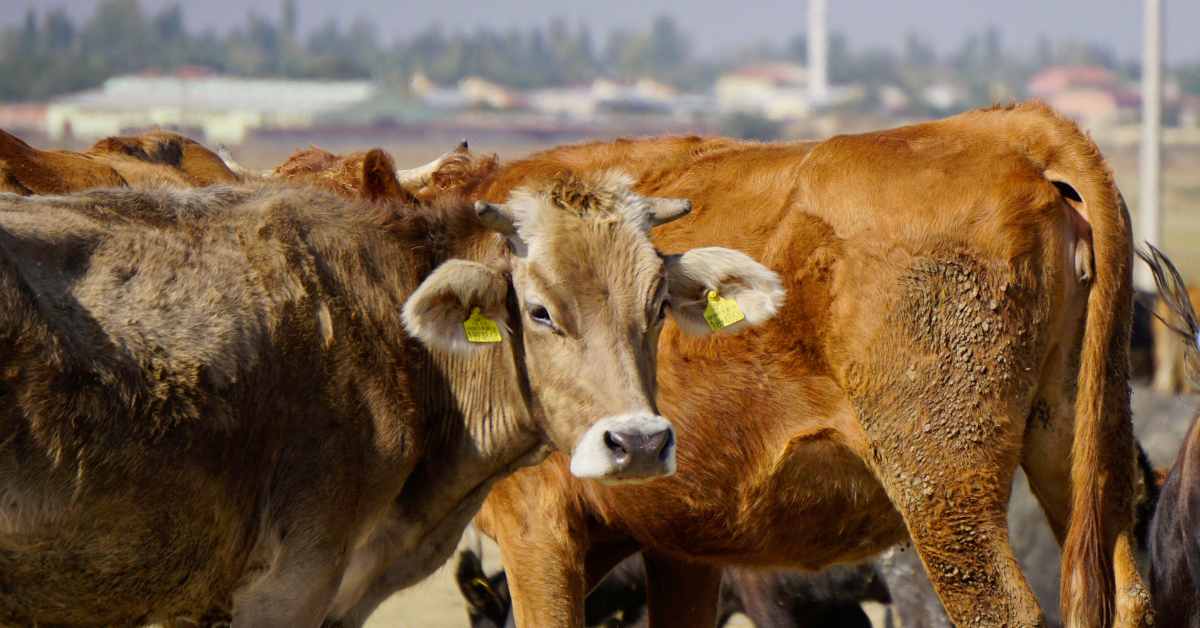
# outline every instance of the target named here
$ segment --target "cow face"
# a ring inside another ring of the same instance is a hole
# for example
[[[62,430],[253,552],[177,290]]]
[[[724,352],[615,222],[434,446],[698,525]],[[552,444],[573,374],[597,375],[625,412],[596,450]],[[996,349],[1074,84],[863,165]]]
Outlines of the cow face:
[[[518,328],[536,417],[552,444],[571,455],[570,469],[575,476],[614,482],[643,480],[675,472],[675,436],[668,420],[657,413],[654,400],[657,338],[668,313],[684,331],[699,334],[733,330],[767,321],[782,303],[784,294],[778,276],[740,252],[721,248],[697,249],[678,256],[660,256],[647,237],[651,226],[685,214],[691,206],[686,201],[644,198],[632,192],[628,178],[608,172],[590,179],[562,176],[541,187],[516,190],[505,205],[478,204],[480,218],[507,237],[511,252],[508,276],[475,263],[446,263],[425,282],[406,306],[406,324],[423,341],[459,351],[486,346],[468,337],[470,318],[474,316],[480,330],[488,330],[482,318]],[[429,306],[428,288],[434,280],[455,282],[455,291],[468,298],[444,299],[441,311]],[[518,320],[506,320],[505,299],[509,285],[517,297]],[[496,337],[511,338],[507,328]],[[461,304],[472,303],[469,314]]]

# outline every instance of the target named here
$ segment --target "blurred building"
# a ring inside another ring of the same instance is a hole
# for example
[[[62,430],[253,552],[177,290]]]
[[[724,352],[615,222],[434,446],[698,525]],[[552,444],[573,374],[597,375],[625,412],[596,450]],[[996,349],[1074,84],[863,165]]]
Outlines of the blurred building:
[[[1094,129],[1137,121],[1140,109],[1140,95],[1135,85],[1125,84],[1115,72],[1101,66],[1051,66],[1035,74],[1028,82],[1027,89],[1029,95],[1043,100],[1056,109],[1075,119],[1086,127]]]
[[[849,104],[861,100],[866,92],[860,85],[829,85],[821,89],[814,90],[810,84],[811,76],[809,70],[803,66],[791,63],[765,63],[738,68],[719,77],[713,88],[717,111],[724,115],[735,114],[748,114],[778,121],[796,120],[811,116],[817,110]]]
[[[10,104],[0,104],[0,129],[21,132],[42,132],[45,128],[47,106],[43,104],[31,103],[12,103]]]
[[[240,143],[250,131],[258,129],[294,129],[312,127],[322,114],[352,106],[367,100],[373,92],[373,84],[363,81],[326,81],[241,78],[216,75],[197,69],[186,69],[171,75],[129,75],[110,78],[99,88],[59,98],[49,103],[45,113],[45,129],[53,140],[71,136],[86,140],[121,134],[125,130],[156,126],[199,130],[209,142]]]
[[[797,64],[781,63],[769,63],[740,68],[719,77],[713,88],[719,111],[724,114],[750,114],[762,116],[774,120],[783,120],[801,118],[809,115],[813,107],[812,98],[809,89],[809,75],[807,69]]]

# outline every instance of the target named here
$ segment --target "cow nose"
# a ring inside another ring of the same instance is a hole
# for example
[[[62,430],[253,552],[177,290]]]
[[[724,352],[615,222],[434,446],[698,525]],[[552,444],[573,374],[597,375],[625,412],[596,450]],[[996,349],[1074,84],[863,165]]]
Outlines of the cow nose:
[[[658,415],[637,413],[605,417],[594,423],[578,440],[571,457],[570,470],[575,477],[593,479],[609,483],[646,481],[653,478],[672,475],[676,468],[676,437],[670,422]]]
[[[651,433],[630,432],[620,431],[606,431],[604,435],[604,442],[612,454],[617,465],[623,467],[635,466],[641,463],[648,463],[652,464],[664,461],[669,452],[669,448],[673,443],[673,432],[670,428]]]

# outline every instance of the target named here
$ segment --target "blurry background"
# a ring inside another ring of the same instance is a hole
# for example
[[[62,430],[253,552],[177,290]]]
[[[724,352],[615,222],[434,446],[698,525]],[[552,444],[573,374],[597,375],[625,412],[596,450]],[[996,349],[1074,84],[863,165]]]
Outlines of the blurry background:
[[[535,148],[586,138],[669,132],[704,132],[764,139],[811,137],[897,124],[1011,99],[1039,97],[1082,122],[1104,146],[1134,211],[1138,206],[1136,157],[1141,104],[1142,3],[1123,0],[1007,0],[1001,4],[929,0],[887,4],[868,0],[829,0],[824,21],[812,21],[807,2],[731,4],[720,0],[622,0],[576,3],[547,0],[493,3],[464,0],[429,2],[283,0],[277,3],[239,0],[7,0],[0,16],[0,126],[40,146],[77,146],[105,136],[155,125],[176,128],[210,144],[225,143],[247,166],[274,166],[294,148],[314,143],[333,150],[379,145],[394,151],[399,163],[418,163],[466,136],[474,146],[512,158]],[[1200,234],[1200,144],[1200,39],[1191,32],[1200,21],[1200,2],[1176,1],[1166,6],[1163,103],[1165,245],[1187,271],[1200,272],[1200,248],[1185,246]],[[809,59],[813,37],[825,42],[824,64]]]
[[[1135,214],[1140,210],[1139,151],[1142,135],[1143,3],[1126,0],[1007,0],[1003,2],[830,0],[753,4],[723,0],[477,1],[283,0],[277,3],[239,0],[5,0],[0,16],[0,126],[38,147],[78,148],[104,137],[157,126],[176,129],[212,146],[223,144],[247,167],[272,168],[294,150],[314,143],[334,152],[382,145],[403,165],[422,164],[467,137],[474,150],[495,151],[504,159],[561,143],[626,135],[696,132],[767,140],[814,137],[885,127],[1016,99],[1041,98],[1084,125],[1100,143]],[[1200,41],[1200,2],[1166,0],[1162,32],[1161,153],[1162,175],[1162,243],[1188,277],[1200,277]],[[462,626],[465,614],[448,572],[391,602],[376,625]],[[1194,406],[1193,400],[1158,399],[1139,388],[1140,428],[1159,467],[1168,463]],[[1015,537],[1047,533],[1032,522],[1013,531]],[[1031,578],[1054,580],[1045,568],[1034,568]]]

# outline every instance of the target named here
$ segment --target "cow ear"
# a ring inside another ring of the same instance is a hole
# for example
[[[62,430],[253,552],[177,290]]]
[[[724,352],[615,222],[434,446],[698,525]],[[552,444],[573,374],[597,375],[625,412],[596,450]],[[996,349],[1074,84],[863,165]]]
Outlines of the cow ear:
[[[367,200],[374,201],[391,198],[395,199],[400,198],[405,194],[397,179],[392,158],[384,151],[380,149],[372,149],[364,156],[362,170],[362,187],[363,195]]]
[[[444,263],[426,278],[405,303],[402,314],[405,327],[408,332],[428,347],[450,351],[467,352],[499,343],[508,338],[506,299],[509,282],[504,274],[479,263],[460,260],[452,260]]]
[[[665,260],[672,316],[683,331],[696,336],[716,332],[735,332],[746,327],[761,324],[773,317],[784,303],[785,291],[777,274],[740,251],[718,247],[692,249],[683,255],[668,256]]]

